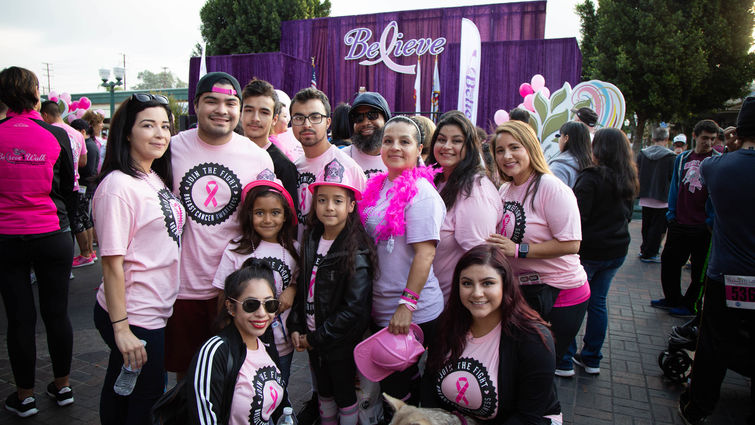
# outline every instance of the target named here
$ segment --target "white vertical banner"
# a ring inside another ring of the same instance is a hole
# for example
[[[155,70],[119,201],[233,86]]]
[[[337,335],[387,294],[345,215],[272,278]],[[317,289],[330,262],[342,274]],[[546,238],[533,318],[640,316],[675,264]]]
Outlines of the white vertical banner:
[[[420,57],[418,57],[418,61],[416,71],[416,77],[414,85],[415,112],[415,115],[420,115],[421,111],[421,76]]]
[[[200,62],[199,73],[199,79],[200,79],[205,75],[207,74],[206,59],[206,43],[202,43],[202,53]]]
[[[460,58],[459,91],[457,108],[465,114],[475,126],[476,125],[480,76],[481,50],[481,40],[478,28],[470,19],[463,18],[461,29]]]

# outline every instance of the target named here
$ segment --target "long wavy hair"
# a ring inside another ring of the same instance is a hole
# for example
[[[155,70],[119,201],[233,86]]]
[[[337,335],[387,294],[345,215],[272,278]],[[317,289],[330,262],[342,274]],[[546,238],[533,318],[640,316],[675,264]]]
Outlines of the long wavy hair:
[[[533,129],[527,124],[517,121],[510,120],[502,124],[496,129],[495,136],[491,143],[493,156],[496,157],[496,152],[500,136],[505,133],[510,135],[516,140],[523,145],[528,154],[530,161],[530,166],[536,175],[526,189],[523,203],[530,197],[531,207],[534,211],[534,199],[539,187],[542,175],[547,174],[552,174],[547,164],[539,141]],[[501,181],[506,182],[512,182],[514,177],[510,177],[503,173],[496,160],[496,165]]]
[[[568,121],[560,129],[559,134],[569,136],[563,147],[563,152],[568,152],[576,159],[578,166],[578,172],[593,165],[591,155],[591,141],[588,128],[584,123],[573,121]]]
[[[451,210],[459,196],[469,197],[474,184],[486,174],[482,165],[481,144],[477,136],[477,131],[475,127],[467,117],[459,111],[450,111],[443,114],[433,134],[426,164],[431,166],[439,163],[434,155],[434,147],[440,132],[443,127],[450,125],[454,125],[460,128],[464,137],[463,149],[465,150],[465,155],[459,162],[449,176],[447,181],[440,193],[447,210]],[[443,173],[438,173],[434,178],[436,185],[446,179]]]
[[[340,270],[345,274],[344,278],[348,280],[352,277],[355,272],[355,263],[357,250],[365,249],[369,251],[367,257],[369,261],[373,280],[379,276],[379,266],[377,252],[374,240],[367,232],[363,225],[358,210],[355,204],[354,210],[348,216],[344,227],[338,237],[345,233],[344,244],[343,248],[347,254]],[[319,219],[316,214],[316,198],[319,187],[316,188],[313,196],[313,204],[306,218],[307,226],[303,240],[309,240],[311,233],[322,234],[324,231],[324,225]],[[344,189],[349,194],[349,202],[356,202],[353,191]],[[302,250],[305,244],[306,243],[302,243]]]
[[[506,336],[512,336],[522,332],[537,334],[545,344],[546,338],[542,333],[538,325],[547,326],[538,313],[533,310],[526,302],[517,283],[514,278],[509,262],[501,251],[493,245],[487,244],[481,244],[471,249],[460,258],[454,270],[450,297],[445,309],[439,318],[438,328],[443,330],[436,333],[435,341],[428,355],[428,369],[435,371],[440,370],[446,362],[458,360],[465,348],[468,334],[473,323],[472,315],[462,303],[460,296],[460,278],[461,272],[473,265],[489,266],[496,270],[502,281],[502,300],[500,307],[502,331]]]
[[[636,164],[633,158],[630,143],[624,132],[618,129],[610,128],[602,128],[595,133],[592,150],[597,163],[596,167],[603,178],[607,180],[612,187],[614,192],[620,199],[632,200],[637,196],[639,188],[638,174]]]

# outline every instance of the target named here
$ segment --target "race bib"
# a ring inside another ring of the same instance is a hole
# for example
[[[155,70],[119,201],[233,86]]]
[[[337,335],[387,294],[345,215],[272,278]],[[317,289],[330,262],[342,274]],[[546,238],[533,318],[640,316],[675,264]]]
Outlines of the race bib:
[[[725,288],[725,295],[727,307],[752,310],[755,310],[755,276],[728,276],[724,276]]]

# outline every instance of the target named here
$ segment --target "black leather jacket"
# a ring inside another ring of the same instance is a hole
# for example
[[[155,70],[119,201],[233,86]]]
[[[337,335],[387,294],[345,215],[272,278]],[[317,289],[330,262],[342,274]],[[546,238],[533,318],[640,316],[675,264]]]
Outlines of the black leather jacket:
[[[348,273],[344,270],[347,253],[344,248],[346,232],[342,231],[333,243],[328,253],[318,268],[315,283],[315,319],[316,329],[313,333],[308,331],[305,312],[307,289],[313,267],[319,241],[323,231],[320,225],[309,234],[302,245],[297,294],[287,321],[288,331],[307,335],[308,343],[322,354],[334,355],[352,355],[353,349],[360,341],[371,319],[372,278],[373,274],[368,257],[368,251],[360,249],[355,254],[355,270],[349,280]]]

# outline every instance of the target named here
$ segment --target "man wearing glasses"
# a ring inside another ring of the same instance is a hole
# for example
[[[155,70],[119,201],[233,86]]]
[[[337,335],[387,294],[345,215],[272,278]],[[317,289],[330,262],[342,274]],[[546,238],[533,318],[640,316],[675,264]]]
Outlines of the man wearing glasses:
[[[298,218],[300,223],[299,230],[299,240],[303,233],[303,222],[310,209],[312,197],[308,189],[309,184],[313,183],[318,175],[323,173],[325,166],[334,159],[338,160],[344,168],[343,172],[350,175],[349,181],[355,182],[355,188],[361,192],[365,187],[366,179],[362,169],[355,161],[327,140],[327,131],[331,121],[330,115],[331,111],[329,100],[323,92],[313,88],[307,88],[298,92],[292,100],[290,108],[293,133],[296,138],[301,144],[305,154],[298,158],[295,163],[298,172],[297,189],[299,204]]]
[[[351,138],[352,145],[343,149],[345,153],[354,159],[364,171],[367,179],[375,175],[386,171],[386,167],[380,156],[382,129],[386,121],[391,118],[391,112],[386,100],[378,92],[362,92],[355,99],[349,114],[349,119],[354,131]]]

